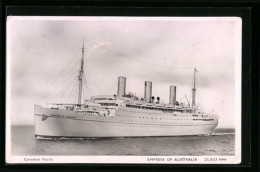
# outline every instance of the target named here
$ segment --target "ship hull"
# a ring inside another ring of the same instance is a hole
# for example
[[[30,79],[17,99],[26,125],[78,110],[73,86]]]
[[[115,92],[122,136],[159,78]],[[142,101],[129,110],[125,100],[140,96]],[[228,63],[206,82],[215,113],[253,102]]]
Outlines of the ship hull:
[[[119,120],[114,118],[96,117],[78,117],[75,113],[62,110],[55,110],[44,108],[40,106],[35,106],[35,135],[45,137],[136,137],[159,136],[174,136],[197,135],[203,135],[211,133],[212,131],[218,124],[217,120],[205,123],[184,123],[178,124],[179,123],[170,124],[172,123],[163,122],[155,124],[150,121],[142,123],[132,120]]]

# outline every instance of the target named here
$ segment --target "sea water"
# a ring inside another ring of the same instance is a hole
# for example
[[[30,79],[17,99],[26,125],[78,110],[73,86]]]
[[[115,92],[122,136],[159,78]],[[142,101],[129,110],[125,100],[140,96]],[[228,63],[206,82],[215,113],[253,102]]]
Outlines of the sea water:
[[[82,138],[70,139],[62,138],[64,139],[36,139],[34,133],[34,126],[12,126],[11,131],[11,151],[12,155],[27,155],[25,156],[34,155],[62,155],[66,156],[81,155],[166,155],[175,156],[179,155],[186,156],[191,155],[195,156],[218,155],[235,155],[235,129],[217,129],[214,131],[215,135],[199,136],[191,136],[159,137],[148,137],[126,138],[113,138],[91,139]]]

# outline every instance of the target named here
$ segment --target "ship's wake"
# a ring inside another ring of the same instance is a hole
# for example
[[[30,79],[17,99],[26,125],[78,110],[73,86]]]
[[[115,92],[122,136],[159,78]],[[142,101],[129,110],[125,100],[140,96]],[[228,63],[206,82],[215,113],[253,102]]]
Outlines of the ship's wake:
[[[41,136],[36,136],[36,139],[39,140],[50,140],[55,141],[55,140],[59,141],[74,140],[81,140],[79,141],[86,140],[120,140],[132,138],[138,138],[136,139],[145,138],[155,138],[157,137],[59,137]],[[160,137],[192,137],[205,137],[218,136],[231,135],[235,135],[235,133],[212,133],[203,135],[187,136],[158,136],[157,138]]]

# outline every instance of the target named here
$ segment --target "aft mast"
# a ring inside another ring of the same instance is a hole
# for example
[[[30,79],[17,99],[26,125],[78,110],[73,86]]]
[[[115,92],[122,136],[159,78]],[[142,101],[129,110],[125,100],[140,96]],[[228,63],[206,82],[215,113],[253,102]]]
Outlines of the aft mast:
[[[83,41],[82,54],[81,65],[78,77],[79,82],[79,86],[78,101],[79,106],[81,103],[82,87],[83,81],[84,65],[84,39],[83,37]]]
[[[196,72],[198,72],[196,68],[194,68],[194,78],[192,92],[192,106],[193,108],[196,104],[195,98],[196,96]]]

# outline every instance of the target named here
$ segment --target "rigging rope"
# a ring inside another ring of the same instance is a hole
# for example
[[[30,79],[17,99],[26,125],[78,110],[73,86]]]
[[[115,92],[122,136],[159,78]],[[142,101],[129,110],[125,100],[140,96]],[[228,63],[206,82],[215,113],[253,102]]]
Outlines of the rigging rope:
[[[45,88],[45,91],[42,92],[44,93],[48,92],[47,93],[51,91],[56,91],[54,90],[58,88],[56,87],[60,87],[60,85],[64,83],[64,81],[68,80],[67,78],[70,78],[71,75],[75,75],[74,74],[74,72],[71,74],[72,68],[73,70],[75,66],[78,65],[77,59],[76,61],[75,58],[75,56],[81,51],[77,50],[76,52],[68,62],[61,72],[59,73],[54,81],[50,86]],[[38,100],[37,103],[41,102],[44,99],[48,100],[52,95],[46,96],[48,97],[43,97],[43,93]],[[74,60],[75,60],[76,63],[77,64],[72,63],[73,59]],[[66,79],[66,80],[62,77],[67,77]],[[65,72],[65,71],[69,69],[69,71]],[[69,73],[70,73],[70,75],[66,75]],[[69,66],[74,65],[71,67]],[[61,82],[63,83],[60,83]]]
[[[90,74],[90,70],[87,70],[91,68],[88,67],[88,63],[84,63],[86,64],[85,67],[85,71],[84,76],[87,89],[88,92],[90,97],[91,97],[92,93],[92,87],[91,84],[92,86],[91,82],[92,84]],[[85,76],[87,75],[88,77]],[[86,79],[88,78],[89,80]]]
[[[61,83],[59,83],[61,84],[56,86],[57,87],[59,87],[58,89],[58,91],[60,87],[61,86],[62,86],[60,91],[58,93],[54,98],[54,101],[58,100],[58,94],[59,96],[62,92],[62,91],[66,93],[67,89],[68,91],[69,86],[66,85],[71,82],[72,79],[76,78],[75,75],[77,72],[75,72],[73,73],[66,78],[66,80],[65,80]],[[56,90],[54,89],[53,89],[54,91]]]
[[[67,85],[72,82],[71,81],[72,79],[72,81],[77,77],[75,76],[77,72],[75,72],[67,77],[69,78],[65,80],[59,85],[58,85],[60,89],[61,86],[61,91],[58,92],[57,96],[54,97],[54,101],[58,100],[58,95],[59,95],[63,92],[65,92],[66,94],[67,90],[71,87]]]
[[[198,99],[198,102],[200,102],[199,106],[200,106],[203,111],[204,109],[203,101],[200,95],[200,91],[198,91],[197,93],[198,97],[197,95]],[[199,76],[198,72],[197,75],[196,81],[198,84],[199,86],[199,78],[198,74]]]
[[[83,86],[84,84],[84,80],[85,82],[85,83],[87,90],[89,94],[89,97],[91,97],[91,96],[88,86],[86,76],[84,72],[84,74],[83,77],[84,75],[83,80]]]
[[[98,46],[116,55],[120,56],[124,58],[130,59],[140,63],[146,64],[159,67],[168,68],[176,69],[181,68],[186,68],[190,69],[191,68],[195,68],[193,67],[177,67],[167,66],[155,64],[153,63],[145,62],[141,60],[136,59],[129,56],[127,56],[123,54],[116,52],[116,51],[103,46],[102,44],[101,46],[101,44],[89,39],[86,39],[92,41],[93,43],[98,44]]]
[[[70,99],[70,98],[73,91],[74,91],[74,87],[76,86],[77,80],[76,78],[73,85],[73,86],[67,100],[68,104]],[[76,96],[75,95],[75,97],[76,97]]]

